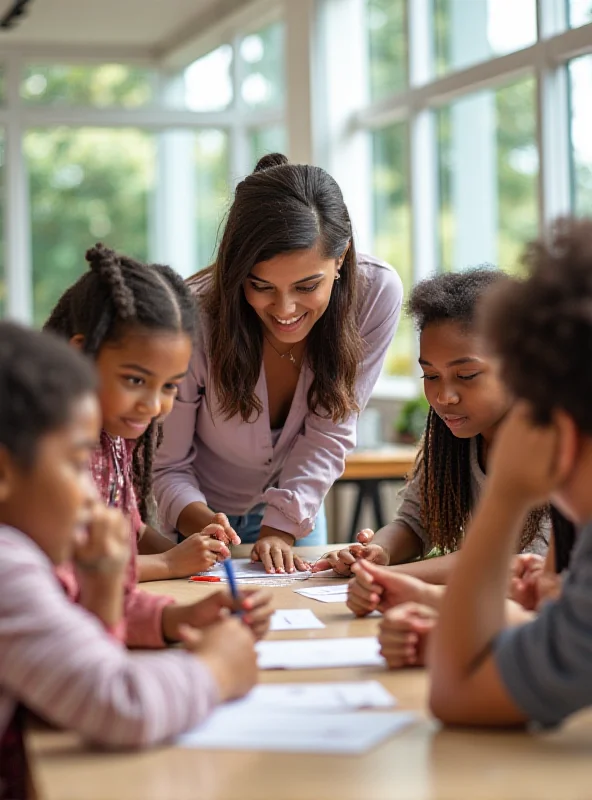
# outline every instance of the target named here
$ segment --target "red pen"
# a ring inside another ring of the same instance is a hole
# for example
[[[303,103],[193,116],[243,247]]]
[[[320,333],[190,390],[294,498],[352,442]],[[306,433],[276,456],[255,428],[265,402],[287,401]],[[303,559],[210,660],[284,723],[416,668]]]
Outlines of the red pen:
[[[191,576],[188,581],[199,582],[220,582],[222,578],[215,576]]]

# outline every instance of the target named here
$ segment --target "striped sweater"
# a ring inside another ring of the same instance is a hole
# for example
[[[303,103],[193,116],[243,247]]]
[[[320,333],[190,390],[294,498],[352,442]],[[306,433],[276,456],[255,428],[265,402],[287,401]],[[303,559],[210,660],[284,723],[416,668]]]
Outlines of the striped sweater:
[[[196,725],[207,716],[218,702],[218,692],[212,673],[198,658],[182,650],[156,653],[130,653],[106,631],[94,617],[68,600],[54,574],[52,565],[44,553],[22,532],[0,525],[0,742],[20,703],[58,726],[77,731],[89,741],[111,747],[142,746],[164,741]]]

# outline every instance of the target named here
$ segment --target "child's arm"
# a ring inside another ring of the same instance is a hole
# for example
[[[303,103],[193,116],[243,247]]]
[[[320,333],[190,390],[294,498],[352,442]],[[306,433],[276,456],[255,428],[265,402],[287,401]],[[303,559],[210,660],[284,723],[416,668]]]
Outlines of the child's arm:
[[[518,685],[522,708],[535,708],[531,697],[526,697],[525,676],[529,670],[544,669],[545,639],[550,633],[547,623],[541,619],[507,632],[497,641],[505,625],[505,607],[509,566],[529,508],[547,500],[550,491],[562,480],[562,464],[556,464],[557,438],[555,428],[533,428],[525,404],[518,404],[510,414],[496,444],[486,487],[468,536],[459,555],[458,567],[452,576],[441,607],[439,623],[435,631],[431,664],[431,709],[444,722],[459,724],[504,725],[523,723],[530,715],[518,705],[508,690],[509,663],[513,672],[511,679],[514,697]],[[504,643],[516,633],[525,634],[520,642],[521,648],[504,652]],[[549,717],[557,713],[550,708],[536,718]],[[530,631],[540,633],[538,639],[526,636]],[[543,686],[545,682],[531,680],[533,686]],[[541,695],[551,689],[548,683]],[[538,697],[543,707],[545,698]]]
[[[229,548],[218,537],[222,537],[223,531],[220,525],[213,524],[176,545],[149,526],[144,525],[138,544],[139,553],[137,561],[139,582],[183,578],[209,569],[218,560],[222,560],[230,556]]]

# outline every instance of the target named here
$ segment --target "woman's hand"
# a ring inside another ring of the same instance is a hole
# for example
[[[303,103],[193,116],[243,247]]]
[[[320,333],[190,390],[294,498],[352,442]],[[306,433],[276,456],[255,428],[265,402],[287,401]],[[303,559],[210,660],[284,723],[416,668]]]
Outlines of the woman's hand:
[[[353,564],[362,559],[380,565],[389,565],[389,555],[381,545],[371,543],[375,533],[369,529],[365,529],[357,534],[357,543],[341,550],[332,551],[323,556],[313,565],[312,572],[318,572],[328,569],[332,569],[342,577],[350,577]]]
[[[385,659],[390,669],[395,669],[407,666],[424,666],[428,637],[436,624],[439,613],[431,607],[412,602],[407,602],[386,612],[380,624],[378,640],[381,646],[381,654]]]
[[[290,534],[262,525],[259,539],[255,544],[251,553],[251,558],[253,562],[261,561],[267,573],[275,574],[293,573],[297,570],[302,571],[310,570],[310,565],[301,558],[293,553],[292,548],[296,538]]]

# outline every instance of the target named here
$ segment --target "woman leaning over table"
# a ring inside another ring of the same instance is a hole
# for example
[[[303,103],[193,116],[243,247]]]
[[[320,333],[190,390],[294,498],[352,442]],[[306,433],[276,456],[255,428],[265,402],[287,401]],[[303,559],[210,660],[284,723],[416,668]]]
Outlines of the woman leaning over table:
[[[230,542],[253,542],[252,559],[262,561],[267,572],[290,572],[307,566],[292,550],[293,545],[322,543],[323,498],[343,470],[346,455],[355,445],[357,416],[369,399],[399,320],[403,289],[397,273],[385,263],[356,254],[349,215],[338,185],[322,168],[288,164],[286,157],[276,154],[262,158],[253,173],[238,184],[214,265],[189,279],[196,297],[197,338],[189,371],[164,427],[164,439],[156,460],[155,489],[161,520],[184,537],[204,528],[218,513]]]

